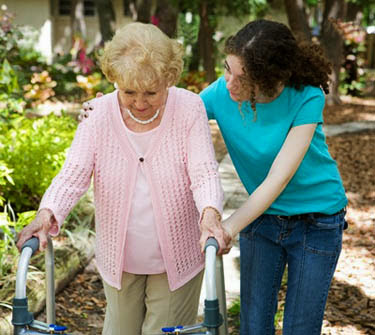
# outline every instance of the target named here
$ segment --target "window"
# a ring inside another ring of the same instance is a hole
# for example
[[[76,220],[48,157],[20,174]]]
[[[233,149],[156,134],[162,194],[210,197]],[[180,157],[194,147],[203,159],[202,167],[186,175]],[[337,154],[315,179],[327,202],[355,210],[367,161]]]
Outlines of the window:
[[[59,0],[59,4],[58,11],[60,16],[69,16],[71,15],[72,5],[73,0]],[[94,0],[85,0],[83,1],[84,9],[84,15],[87,16],[95,16],[95,5]]]
[[[87,16],[95,16],[95,4],[93,0],[85,0],[84,3],[84,15]]]
[[[63,16],[66,15],[70,16],[71,4],[71,0],[60,0],[59,3],[59,15]]]

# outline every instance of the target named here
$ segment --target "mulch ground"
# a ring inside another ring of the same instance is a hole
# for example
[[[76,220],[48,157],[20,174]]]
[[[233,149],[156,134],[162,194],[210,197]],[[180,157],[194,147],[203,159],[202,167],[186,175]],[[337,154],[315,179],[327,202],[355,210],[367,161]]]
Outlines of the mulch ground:
[[[331,154],[337,161],[349,199],[348,216],[349,227],[344,236],[343,249],[328,300],[322,334],[329,335],[375,335],[375,183],[375,130],[356,133],[344,134],[327,139]],[[105,308],[105,300],[101,280],[95,269],[91,266],[75,278],[56,298],[56,307],[57,323],[68,326],[72,334],[80,335],[101,334]],[[334,124],[357,121],[375,121],[375,100],[347,99],[343,105],[327,107],[324,114],[326,124]],[[218,161],[222,158],[226,151],[216,126],[212,124],[212,130]],[[229,319],[230,325],[234,330],[233,334],[238,333],[236,320]],[[43,314],[38,318],[43,320]]]

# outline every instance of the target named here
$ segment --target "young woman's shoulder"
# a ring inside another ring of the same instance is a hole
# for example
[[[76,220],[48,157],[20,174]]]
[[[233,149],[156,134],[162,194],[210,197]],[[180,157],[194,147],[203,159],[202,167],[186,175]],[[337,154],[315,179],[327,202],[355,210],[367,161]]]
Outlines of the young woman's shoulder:
[[[325,100],[325,95],[322,89],[319,87],[309,85],[305,85],[298,89],[291,87],[287,87],[289,100],[293,105],[297,107],[313,101],[316,103],[323,104],[324,106]]]
[[[320,87],[308,85],[305,85],[298,89],[291,88],[291,90],[293,90],[295,95],[299,96],[303,99],[307,99],[315,97],[320,97],[324,98],[325,96],[323,91]]]
[[[226,82],[224,76],[220,76],[217,80],[213,82],[204,89],[202,91],[200,94],[203,99],[208,98],[215,98],[221,95],[228,95],[228,93],[226,87]]]

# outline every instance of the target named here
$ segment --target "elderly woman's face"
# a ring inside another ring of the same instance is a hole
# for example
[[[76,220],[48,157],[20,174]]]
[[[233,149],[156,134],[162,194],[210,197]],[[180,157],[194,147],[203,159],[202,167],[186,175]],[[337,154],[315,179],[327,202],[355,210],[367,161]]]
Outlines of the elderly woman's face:
[[[120,104],[122,108],[129,109],[132,113],[132,114],[141,119],[148,119],[154,115],[156,111],[162,107],[165,103],[167,98],[167,89],[166,85],[162,85],[155,89],[143,90],[136,90],[132,88],[123,87],[119,88],[119,94]]]

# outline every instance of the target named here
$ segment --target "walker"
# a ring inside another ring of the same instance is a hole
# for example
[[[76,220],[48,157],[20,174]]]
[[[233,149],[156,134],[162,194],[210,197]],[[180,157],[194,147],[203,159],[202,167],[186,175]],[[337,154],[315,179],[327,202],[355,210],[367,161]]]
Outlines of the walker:
[[[12,323],[14,327],[14,335],[23,335],[54,334],[69,335],[66,333],[67,327],[61,326],[55,324],[55,299],[54,276],[54,257],[52,240],[49,237],[45,253],[46,269],[46,311],[47,323],[42,322],[34,319],[33,314],[28,311],[28,303],[26,295],[26,287],[27,271],[30,259],[35,252],[39,249],[39,240],[34,237],[24,243],[22,247],[16,275],[16,288],[15,297],[13,300],[13,308]],[[218,248],[217,241],[213,238],[209,238],[206,243],[205,250],[205,279],[206,295],[204,311],[204,320],[202,323],[190,326],[177,325],[162,328],[160,334],[164,335],[171,334],[185,334],[228,335],[226,316],[225,294],[223,276],[222,259],[218,256],[220,269],[218,281],[222,288],[218,300],[216,289],[217,282],[216,273],[216,255]],[[221,315],[219,308],[219,299],[222,311]]]

